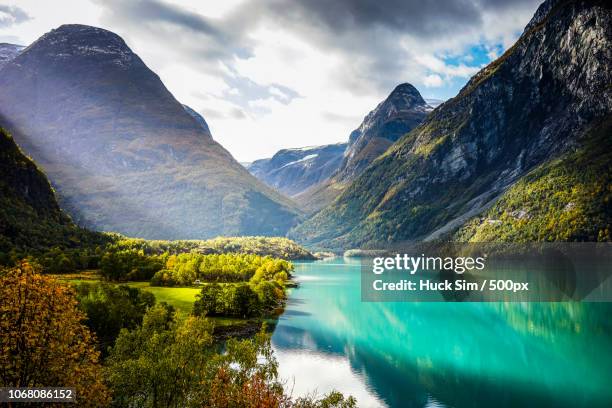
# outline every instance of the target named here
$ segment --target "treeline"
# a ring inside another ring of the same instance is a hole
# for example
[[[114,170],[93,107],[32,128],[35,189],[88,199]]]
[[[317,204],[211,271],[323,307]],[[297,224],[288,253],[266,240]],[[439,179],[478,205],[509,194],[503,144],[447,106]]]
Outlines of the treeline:
[[[15,242],[20,243],[21,239],[10,240],[0,232],[0,265],[7,266],[13,266],[19,263],[23,258],[29,258],[44,266],[45,270],[50,273],[68,273],[80,270],[95,269],[99,267],[99,262],[103,254],[107,252],[107,247],[112,240],[109,236],[84,230],[74,226],[68,226],[61,231],[56,230],[51,226],[47,229],[45,224],[36,226],[39,235],[49,235],[51,241],[49,246],[43,245],[15,245]],[[3,217],[0,213],[0,225]],[[32,234],[32,228],[26,229]],[[32,244],[36,243],[33,239]]]
[[[175,254],[195,252],[202,254],[214,254],[235,253],[268,256],[289,260],[314,260],[314,256],[304,248],[288,238],[280,237],[222,237],[206,240],[179,240],[175,241],[153,240],[148,240],[136,238],[127,238],[117,234],[110,234],[114,239],[113,243],[107,249],[112,250],[140,250],[149,255],[159,255],[165,253]]]
[[[156,258],[165,261],[165,268],[157,273],[151,281],[153,285],[164,286],[191,285],[197,280],[208,282],[236,282],[247,281],[257,275],[256,279],[261,280],[265,275],[265,279],[275,279],[276,274],[284,273],[284,280],[288,277],[293,268],[292,264],[285,260],[272,258],[268,256],[233,254],[211,255],[204,255],[196,253],[174,255],[164,254]]]
[[[252,317],[265,315],[282,306],[285,299],[285,287],[293,269],[291,262],[266,256],[238,254],[205,255],[194,253],[171,255],[167,252],[159,255],[146,255],[142,249],[124,249],[104,254],[99,262],[101,275],[109,281],[143,281],[150,280],[151,286],[192,286],[198,284],[204,285],[194,306],[198,315],[244,317]]]
[[[148,281],[159,271],[164,267],[166,260],[170,255],[167,253],[160,255],[146,255],[143,250],[129,249],[121,249],[119,250],[108,250],[101,258],[99,264],[100,273],[105,279],[115,281]]]
[[[300,408],[349,408],[357,406],[355,400],[334,391],[320,399],[311,397],[294,399],[288,394],[278,376],[277,363],[273,355],[269,338],[263,331],[253,339],[241,340],[229,339],[221,353],[214,343],[212,322],[201,315],[185,316],[178,314],[166,304],[157,304],[150,294],[134,289],[102,283],[80,285],[75,289],[48,276],[42,275],[40,267],[24,262],[13,268],[0,268],[0,301],[2,305],[0,316],[0,381],[4,386],[42,387],[50,385],[75,388],[80,406],[103,407],[171,407]],[[106,350],[101,359],[100,348]],[[103,344],[95,337],[106,339]]]
[[[128,238],[112,233],[95,233],[73,227],[72,234],[67,234],[64,244],[47,247],[16,247],[0,234],[0,265],[13,266],[26,257],[43,266],[45,272],[56,274],[67,273],[91,269],[101,269],[104,277],[113,280],[150,280],[154,274],[164,268],[168,257],[194,253],[202,255],[220,255],[230,253],[273,257],[287,260],[296,259],[313,259],[312,255],[294,242],[285,238],[254,237],[221,238],[205,241],[151,241],[142,239]],[[190,284],[196,279],[193,275],[188,279],[182,269],[174,271],[179,284],[183,285]],[[249,279],[240,279],[217,270],[220,279],[232,278],[236,281]],[[169,270],[175,269],[170,265]]]

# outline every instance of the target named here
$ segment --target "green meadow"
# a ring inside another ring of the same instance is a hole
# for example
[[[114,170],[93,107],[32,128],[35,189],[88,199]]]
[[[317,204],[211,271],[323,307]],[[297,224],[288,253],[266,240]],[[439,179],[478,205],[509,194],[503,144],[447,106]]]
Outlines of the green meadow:
[[[196,299],[196,295],[200,292],[200,288],[188,287],[164,287],[150,286],[150,282],[130,282],[125,285],[151,292],[155,297],[157,302],[165,302],[173,306],[180,311],[187,314],[191,312],[193,304]]]
[[[118,285],[125,285],[147,291],[151,292],[155,297],[158,303],[165,302],[172,306],[178,311],[184,314],[191,313],[193,305],[196,299],[196,295],[200,292],[201,288],[193,287],[167,287],[151,286],[149,282],[145,281],[136,282],[118,283]],[[79,273],[69,274],[63,274],[51,275],[59,280],[69,282],[73,284],[101,282],[102,280],[98,270],[88,270]],[[225,326],[240,325],[245,323],[245,319],[226,317],[208,317],[219,326]]]

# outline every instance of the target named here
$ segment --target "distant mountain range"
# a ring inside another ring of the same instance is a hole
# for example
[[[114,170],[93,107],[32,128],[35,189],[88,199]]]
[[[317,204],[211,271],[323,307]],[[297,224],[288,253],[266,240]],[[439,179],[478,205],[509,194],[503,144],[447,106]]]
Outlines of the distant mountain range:
[[[193,110],[180,104],[158,78],[118,35],[103,29],[80,25],[64,25],[46,34],[16,56],[7,52],[4,65],[0,71],[0,123],[9,130],[22,149],[44,168],[57,192],[62,206],[81,225],[100,230],[108,230],[138,237],[168,239],[206,238],[221,235],[283,235],[297,220],[299,212],[293,203],[249,174],[225,149],[213,140],[205,120]]]
[[[247,166],[248,170],[255,176],[269,185],[290,196],[294,196],[303,192],[312,186],[324,181],[337,171],[342,163],[344,153],[347,147],[347,143],[342,143],[321,146],[279,150],[272,158],[257,160]]]
[[[333,203],[293,230],[290,236],[310,245],[336,249],[375,246],[397,241],[445,239],[479,241],[526,241],[609,240],[612,221],[612,178],[610,114],[612,110],[612,17],[609,1],[549,1],[542,4],[515,45],[473,77],[457,96],[431,112],[423,123],[403,136],[368,166],[363,173],[350,183]]]

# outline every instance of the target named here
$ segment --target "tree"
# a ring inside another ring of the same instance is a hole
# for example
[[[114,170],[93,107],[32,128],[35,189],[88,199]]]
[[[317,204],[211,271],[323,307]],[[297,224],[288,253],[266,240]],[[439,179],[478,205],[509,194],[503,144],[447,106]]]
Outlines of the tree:
[[[78,308],[73,289],[47,276],[40,275],[38,268],[24,261],[14,268],[0,270],[0,378],[2,386],[25,387],[59,386],[76,388],[76,395],[80,406],[104,406],[108,403],[109,393],[102,381],[102,370],[98,360],[99,354],[95,349],[95,339],[84,323],[84,315]]]
[[[127,406],[142,407],[182,407],[187,406],[201,386],[201,381],[207,374],[207,368],[210,360],[215,354],[212,344],[212,327],[208,320],[192,316],[184,320],[177,319],[170,310],[162,305],[156,305],[149,309],[143,320],[142,326],[130,331],[123,329],[110,353],[108,361],[108,379],[114,391],[113,405],[121,407]]]
[[[107,347],[113,343],[122,328],[133,329],[140,325],[147,309],[155,304],[155,298],[152,293],[123,285],[114,285],[106,283],[82,283],[76,286],[76,291],[80,309],[87,315],[86,322],[89,328],[96,333],[103,353]]]
[[[225,312],[227,315],[244,318],[252,316],[258,316],[261,312],[261,306],[257,295],[247,283],[239,283],[237,284],[225,285],[223,293],[225,308]]]
[[[197,316],[217,316],[221,311],[219,307],[222,291],[222,287],[217,283],[211,283],[203,286],[200,293],[196,297],[193,307],[193,314]]]

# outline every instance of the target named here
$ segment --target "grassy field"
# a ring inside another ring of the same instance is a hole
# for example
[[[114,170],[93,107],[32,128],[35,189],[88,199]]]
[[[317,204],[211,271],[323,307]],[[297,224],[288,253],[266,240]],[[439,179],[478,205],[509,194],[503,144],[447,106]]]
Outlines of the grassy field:
[[[179,287],[166,287],[150,286],[149,282],[130,282],[125,285],[154,293],[157,302],[165,302],[173,306],[179,311],[186,314],[191,313],[193,305],[196,299],[196,295],[200,292],[201,288]],[[245,323],[245,319],[226,317],[208,317],[213,320],[216,326],[227,326],[240,325]]]
[[[149,282],[130,282],[126,284],[131,287],[137,288],[148,291],[154,294],[157,302],[165,302],[173,306],[178,310],[185,313],[191,313],[193,304],[196,299],[196,295],[201,291],[197,288],[171,287],[160,287],[150,286]]]
[[[173,306],[182,313],[187,314],[191,313],[193,305],[196,299],[196,295],[200,292],[200,288],[190,287],[164,287],[150,286],[149,282],[145,281],[143,282],[135,282],[119,283],[122,285],[126,285],[153,293],[157,302],[165,302]],[[60,280],[67,281],[74,284],[95,282],[101,280],[98,271],[92,270],[71,274],[60,274],[52,276]],[[213,317],[209,319],[214,321],[217,326],[229,326],[242,324],[246,321],[242,319],[225,317]]]

